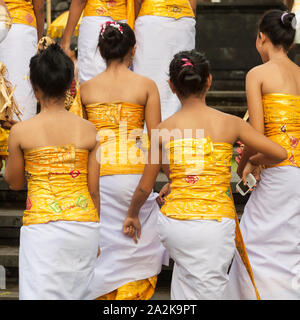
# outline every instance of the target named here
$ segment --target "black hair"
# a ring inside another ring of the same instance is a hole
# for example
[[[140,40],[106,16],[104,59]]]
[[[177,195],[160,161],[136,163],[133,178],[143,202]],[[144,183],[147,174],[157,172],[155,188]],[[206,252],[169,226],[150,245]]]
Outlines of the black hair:
[[[259,27],[258,25],[259,32],[261,32],[268,36],[268,37],[274,46],[282,46],[287,52],[293,44],[295,39],[296,29],[296,17],[294,13],[290,13],[280,10],[270,10],[265,13],[262,17],[259,22]]]
[[[183,51],[176,54],[170,64],[169,71],[170,81],[174,86],[177,93],[182,97],[187,97],[194,94],[197,95],[201,95],[206,88],[207,80],[210,74],[210,64],[204,54],[194,50],[190,51]]]
[[[69,88],[73,80],[74,76],[74,65],[72,61],[63,51],[58,44],[51,44],[47,49],[43,50],[38,54],[32,57],[30,61],[30,78],[33,88],[39,87],[46,97],[57,98],[62,98],[66,92]]]
[[[127,23],[114,23],[114,26],[110,25],[106,25],[105,30],[101,29],[98,41],[98,45],[101,55],[106,61],[118,59],[124,60],[122,59],[128,54],[129,50],[135,46],[136,40],[134,32]]]

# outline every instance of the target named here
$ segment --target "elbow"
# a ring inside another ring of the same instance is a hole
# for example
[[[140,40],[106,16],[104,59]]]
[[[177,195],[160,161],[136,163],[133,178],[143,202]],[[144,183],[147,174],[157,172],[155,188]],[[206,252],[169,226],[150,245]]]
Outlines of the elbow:
[[[281,156],[280,161],[281,162],[286,160],[287,158],[288,160],[288,153],[286,149],[282,148]]]
[[[9,184],[9,188],[12,190],[16,191],[20,191],[23,190],[24,186],[24,184],[20,185],[22,184]]]
[[[24,189],[25,182],[24,180],[22,181],[14,181],[14,179],[11,179],[13,178],[6,174],[5,175],[5,180],[9,186],[10,189],[15,191],[19,191]]]
[[[92,199],[96,199],[100,198],[100,195],[99,190],[92,190],[94,191],[90,191],[90,196],[91,194]]]

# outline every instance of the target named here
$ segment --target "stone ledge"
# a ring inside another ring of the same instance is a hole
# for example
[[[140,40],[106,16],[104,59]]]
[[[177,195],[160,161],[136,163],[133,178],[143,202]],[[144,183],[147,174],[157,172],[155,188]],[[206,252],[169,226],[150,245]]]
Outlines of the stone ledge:
[[[19,247],[17,246],[6,246],[0,245],[0,265],[1,265],[5,267],[18,267],[19,259]]]
[[[23,210],[9,209],[2,209],[1,207],[0,212],[0,227],[21,227],[22,225]]]

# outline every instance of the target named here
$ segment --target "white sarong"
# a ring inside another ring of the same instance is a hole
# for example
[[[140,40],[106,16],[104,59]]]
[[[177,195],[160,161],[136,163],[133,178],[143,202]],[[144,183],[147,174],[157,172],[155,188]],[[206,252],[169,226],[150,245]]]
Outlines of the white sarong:
[[[82,20],[79,30],[78,43],[78,80],[80,84],[95,77],[98,74],[103,72],[106,68],[106,64],[103,58],[101,57],[98,46],[98,41],[101,28],[102,24],[108,21],[113,21],[111,17],[93,16],[85,16]],[[123,20],[119,22],[127,22]]]
[[[233,219],[223,218],[221,222],[210,220],[178,220],[166,217],[161,212],[158,219],[158,228],[161,240],[163,244],[167,249],[174,262],[171,289],[171,300],[211,300],[222,299],[224,291],[228,282],[228,270],[234,254],[235,246],[235,222]]]
[[[101,253],[97,261],[94,277],[91,283],[91,289],[95,299],[133,281],[148,279],[159,274],[163,264],[168,264],[168,256],[158,237],[157,226],[157,216],[159,212],[159,207],[156,201],[156,195],[152,192],[148,199],[141,209],[139,215],[141,226],[141,237],[136,245],[132,239],[122,233],[123,224],[134,192],[142,175],[134,174],[130,175],[116,175],[102,176],[100,179],[100,195],[101,199],[100,222],[100,232],[99,237]]]
[[[37,31],[34,27],[23,24],[13,24],[7,36],[0,45],[0,61],[3,62],[7,69],[7,78],[11,83],[13,87],[16,85],[16,89],[14,92],[14,96],[20,110],[24,114],[20,117],[24,121],[36,115],[37,109],[37,103],[29,78],[29,65],[31,57],[35,55],[37,51]],[[14,120],[18,120],[15,116]]]
[[[260,181],[256,189],[252,193],[244,211],[241,222],[241,229],[255,280],[261,299],[273,300],[300,299],[300,169],[292,166],[283,166],[263,170]],[[238,254],[236,254],[230,272],[230,281],[224,299],[256,299],[255,294],[248,275]]]
[[[99,237],[99,223],[91,222],[57,221],[44,224],[35,224],[22,227],[20,235],[19,276],[19,296],[20,300],[86,300],[91,299],[90,293],[88,288],[93,274],[97,257]]]
[[[180,109],[180,103],[176,95],[171,92],[168,82],[169,76],[169,65],[175,54],[181,51],[187,50],[191,50],[195,48],[195,18],[181,18],[177,20],[172,18],[146,15],[138,17],[135,24],[135,31],[137,43],[136,51],[133,62],[133,70],[137,73],[150,78],[156,82],[160,93],[162,120],[164,120],[172,115]]]

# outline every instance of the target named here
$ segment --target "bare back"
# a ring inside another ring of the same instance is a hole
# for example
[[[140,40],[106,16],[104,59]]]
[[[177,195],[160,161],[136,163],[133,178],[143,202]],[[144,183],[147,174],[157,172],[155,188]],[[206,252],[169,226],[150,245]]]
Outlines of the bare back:
[[[92,124],[85,120],[80,118],[69,112],[62,110],[64,111],[52,112],[42,112],[36,116],[26,121],[20,123],[16,125],[16,133],[21,149],[24,150],[40,147],[49,146],[60,146],[70,144],[74,144],[76,148],[90,150],[94,149],[96,142],[96,130]]]
[[[288,58],[278,59],[271,60],[260,67],[261,85],[262,95],[267,94],[278,93],[292,95],[300,95],[300,67],[298,66]]]
[[[128,69],[122,68],[121,70],[111,71],[105,71],[81,85],[81,99],[83,104],[86,105],[94,103],[106,103],[119,101],[124,102],[132,103],[144,106],[146,105],[148,94],[149,96],[149,85],[151,89],[151,80],[147,78],[134,73]]]
[[[160,124],[159,128],[165,128],[169,130],[179,129],[183,135],[185,130],[190,129],[192,133],[192,138],[203,138],[208,136],[215,142],[220,142],[234,144],[238,137],[238,127],[237,123],[241,120],[236,117],[219,111],[200,103],[196,103],[194,104],[183,108],[174,115]]]
[[[151,136],[151,130],[161,122],[160,98],[158,89],[154,81],[146,77],[141,76],[129,70],[126,65],[118,64],[114,67],[109,67],[107,70],[81,85],[80,90],[81,101],[84,106],[97,103],[107,103],[120,102],[136,104],[145,108],[145,120],[149,136]]]

